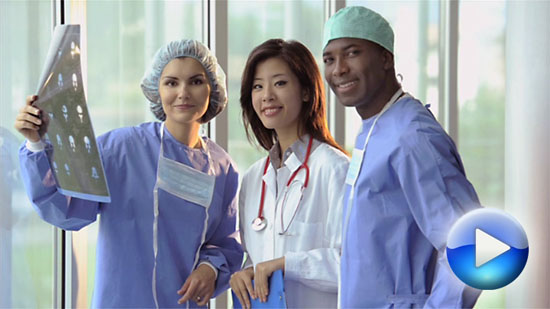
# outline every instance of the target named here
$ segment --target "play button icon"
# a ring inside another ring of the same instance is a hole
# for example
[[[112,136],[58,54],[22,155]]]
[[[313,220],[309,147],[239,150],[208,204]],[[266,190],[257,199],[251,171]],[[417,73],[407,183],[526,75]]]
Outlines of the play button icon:
[[[529,249],[526,234],[517,220],[505,212],[495,209],[483,208],[468,213],[458,220],[453,226],[449,234],[447,244],[447,257],[452,270],[460,280],[472,287],[480,289],[498,289],[512,282],[522,271],[526,263]]]
[[[480,267],[489,261],[503,253],[508,251],[511,247],[506,244],[492,236],[486,233],[480,229],[476,229],[475,247],[476,267]]]

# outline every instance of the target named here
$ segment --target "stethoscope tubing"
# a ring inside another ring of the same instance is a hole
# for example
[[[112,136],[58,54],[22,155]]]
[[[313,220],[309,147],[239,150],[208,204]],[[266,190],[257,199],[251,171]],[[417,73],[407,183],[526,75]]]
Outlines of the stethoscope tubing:
[[[295,170],[287,182],[286,187],[286,191],[285,196],[288,192],[288,189],[300,170],[303,168],[306,170],[306,178],[303,186],[302,187],[302,193],[308,185],[310,172],[308,164],[309,159],[311,152],[313,137],[310,137],[308,144],[306,155],[304,162],[297,170]],[[258,212],[258,216],[253,220],[252,225],[254,230],[259,231],[265,228],[265,219],[263,216],[263,212],[265,197],[265,190],[266,184],[262,176],[262,184],[261,197],[260,204]],[[264,177],[267,172],[269,166],[270,160],[268,155],[264,168],[263,175]],[[282,231],[281,235],[285,234],[289,227],[285,230],[282,222],[282,214],[284,209],[284,205],[283,205],[281,211],[281,217]],[[298,206],[290,222],[292,222],[295,216],[298,209],[300,203],[303,197],[303,194],[299,202]],[[283,201],[285,205],[286,195]]]

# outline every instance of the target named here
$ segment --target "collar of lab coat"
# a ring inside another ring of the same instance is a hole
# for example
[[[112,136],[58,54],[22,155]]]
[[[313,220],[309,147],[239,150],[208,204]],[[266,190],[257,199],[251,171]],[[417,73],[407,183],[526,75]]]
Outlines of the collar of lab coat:
[[[305,160],[310,136],[306,134],[291,145],[287,151],[289,153],[285,161],[283,167],[286,167],[290,171],[289,176],[300,167]],[[271,163],[266,173],[262,178],[268,189],[276,196],[277,184],[276,185],[280,148],[278,141],[270,150],[268,155],[269,155]],[[299,172],[294,179],[304,182],[306,174],[305,172]],[[316,148],[320,143],[314,139],[312,145],[311,153],[313,153]]]
[[[291,145],[282,156],[280,154],[280,146],[279,142],[275,143],[269,151],[268,155],[270,158],[271,165],[276,169],[280,166],[281,157],[282,157],[284,163],[283,166],[286,165],[288,160],[293,153],[299,161],[304,162],[307,153],[307,149],[310,136],[307,134],[305,134]],[[318,143],[315,139],[312,146],[311,153],[315,149]]]
[[[268,190],[275,196],[277,196],[277,172],[273,165],[270,164],[265,174],[262,178],[265,183]],[[284,166],[281,168],[288,168],[290,172],[289,176],[302,165],[302,161],[298,159],[299,158],[293,152],[287,159]],[[303,182],[305,181],[305,177],[306,173],[301,171],[296,175],[295,180],[299,180]],[[285,185],[288,180],[287,178],[285,181]]]

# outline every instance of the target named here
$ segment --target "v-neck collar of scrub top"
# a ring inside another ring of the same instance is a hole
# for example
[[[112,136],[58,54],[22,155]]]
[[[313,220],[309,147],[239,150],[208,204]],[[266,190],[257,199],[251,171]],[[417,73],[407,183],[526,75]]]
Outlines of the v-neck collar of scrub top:
[[[206,154],[207,154],[207,139],[208,138],[199,136],[200,148],[194,148],[187,145],[181,142],[174,137],[165,125],[164,128],[164,139],[161,139],[162,142],[166,144],[173,144],[179,147],[179,149],[194,152],[200,152]],[[164,126],[161,125],[159,131],[159,139],[161,135],[160,133],[160,129]]]
[[[379,115],[381,113],[377,113],[377,114],[371,116],[371,117],[364,119],[361,121],[362,123],[359,129],[357,136],[362,135],[360,134],[365,134],[365,138],[369,131],[370,131],[371,127],[376,119]],[[399,104],[404,99],[408,98],[412,98],[415,99],[409,93],[405,92],[404,92],[401,87],[394,95],[399,94],[397,98],[395,100],[387,109],[388,112],[394,105]],[[357,148],[357,145],[354,146]],[[360,147],[363,148],[363,146]]]

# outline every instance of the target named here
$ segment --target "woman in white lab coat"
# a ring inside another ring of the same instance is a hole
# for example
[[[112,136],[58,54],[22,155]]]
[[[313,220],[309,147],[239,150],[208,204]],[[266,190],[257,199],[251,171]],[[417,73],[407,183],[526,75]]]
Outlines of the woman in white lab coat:
[[[250,307],[249,297],[265,302],[269,291],[268,278],[275,270],[282,269],[284,274],[285,293],[288,307],[336,308],[341,233],[343,189],[349,160],[344,150],[335,142],[327,128],[325,94],[322,78],[314,58],[308,49],[299,42],[274,39],[265,42],[254,49],[249,56],[242,78],[241,93],[241,106],[243,110],[243,119],[249,140],[254,140],[269,153],[250,167],[243,177],[239,197],[239,213],[241,240],[248,257],[241,271],[234,274],[230,281],[230,285],[244,307]]]

